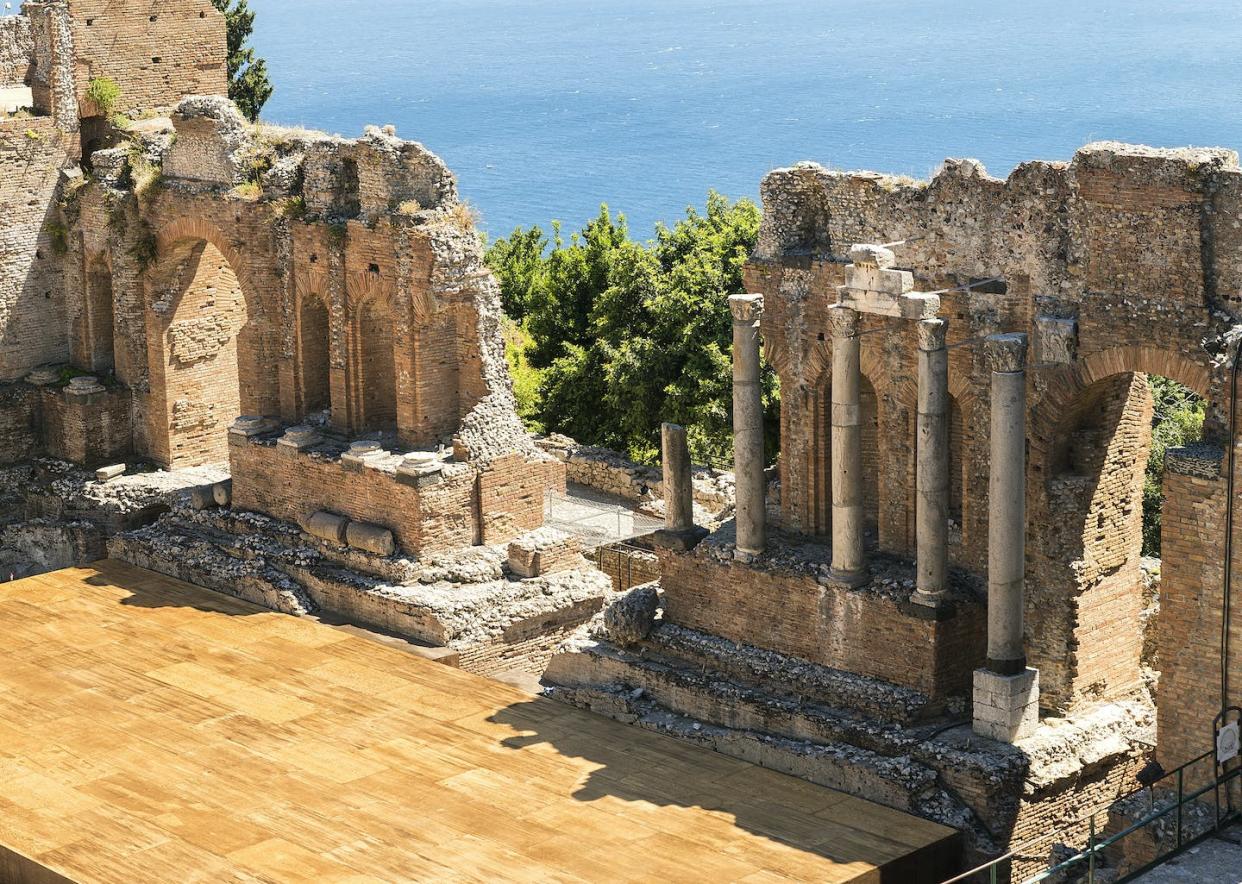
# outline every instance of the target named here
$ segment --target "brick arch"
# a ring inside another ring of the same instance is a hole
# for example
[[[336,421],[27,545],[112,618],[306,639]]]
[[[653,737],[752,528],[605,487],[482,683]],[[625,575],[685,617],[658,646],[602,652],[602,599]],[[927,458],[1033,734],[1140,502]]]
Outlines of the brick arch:
[[[188,466],[227,460],[227,428],[238,414],[281,414],[279,351],[273,319],[277,314],[264,300],[267,289],[255,283],[250,262],[215,224],[197,216],[184,216],[165,224],[156,232],[157,262],[146,280],[148,366],[153,397],[149,428],[153,458],[167,466]]]
[[[156,232],[157,255],[163,256],[169,248],[184,240],[201,240],[209,243],[224,256],[240,279],[244,272],[248,276],[248,266],[244,257],[213,223],[200,217],[184,216],[173,220]]]
[[[1041,375],[1047,386],[1046,391],[1036,404],[1031,414],[1029,437],[1031,461],[1034,466],[1045,467],[1050,458],[1058,424],[1082,394],[1094,385],[1117,375],[1139,372],[1167,377],[1185,386],[1206,400],[1210,399],[1210,372],[1206,363],[1197,362],[1181,352],[1151,346],[1131,345],[1098,351],[1082,358],[1073,366],[1066,366]]]

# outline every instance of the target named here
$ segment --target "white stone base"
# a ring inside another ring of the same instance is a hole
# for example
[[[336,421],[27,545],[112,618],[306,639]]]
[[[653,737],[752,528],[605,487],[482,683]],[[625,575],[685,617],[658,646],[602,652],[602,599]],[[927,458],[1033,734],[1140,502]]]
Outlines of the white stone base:
[[[1010,676],[1002,675],[983,668],[974,671],[973,729],[976,734],[1004,742],[1012,743],[1029,735],[1039,726],[1039,689],[1038,670],[1027,667],[1023,673]]]

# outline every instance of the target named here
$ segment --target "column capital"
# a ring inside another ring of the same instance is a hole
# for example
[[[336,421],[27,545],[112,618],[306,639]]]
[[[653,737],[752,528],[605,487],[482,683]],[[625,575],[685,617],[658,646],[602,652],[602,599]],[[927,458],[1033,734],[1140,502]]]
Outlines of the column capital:
[[[858,336],[859,312],[851,307],[840,304],[835,304],[828,309],[829,318],[832,326],[832,338],[849,338]]]
[[[925,351],[936,351],[945,348],[945,339],[948,323],[946,319],[930,318],[921,320],[917,324],[919,349]]]
[[[738,294],[729,296],[729,305],[734,323],[755,323],[760,321],[764,307],[764,296],[760,294]]]
[[[995,373],[1011,373],[1023,371],[1025,367],[1028,344],[1028,336],[1024,333],[1007,333],[988,336],[985,342],[985,349],[991,371]]]

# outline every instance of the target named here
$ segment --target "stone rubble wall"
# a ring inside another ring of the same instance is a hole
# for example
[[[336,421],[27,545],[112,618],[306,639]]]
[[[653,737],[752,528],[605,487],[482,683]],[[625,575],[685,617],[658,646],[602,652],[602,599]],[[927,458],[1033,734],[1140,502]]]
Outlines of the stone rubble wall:
[[[563,435],[553,434],[545,437],[536,437],[536,443],[539,448],[566,464],[568,481],[640,504],[662,500],[662,472],[660,468],[635,463],[614,450],[596,446],[582,445]],[[695,504],[715,515],[733,506],[734,490],[732,473],[722,473],[697,464],[693,469],[693,495]]]
[[[24,15],[0,17],[0,88],[23,85],[27,82],[35,48],[30,19]]]

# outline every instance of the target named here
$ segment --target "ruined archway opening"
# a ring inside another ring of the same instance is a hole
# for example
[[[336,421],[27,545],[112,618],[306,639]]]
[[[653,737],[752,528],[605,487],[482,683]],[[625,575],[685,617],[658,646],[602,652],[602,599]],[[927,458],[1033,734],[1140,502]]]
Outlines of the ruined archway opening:
[[[87,273],[86,286],[86,305],[89,361],[89,369],[97,374],[111,372],[115,365],[114,322],[114,301],[111,271],[105,263],[95,262]]]
[[[965,426],[961,408],[957,399],[951,396],[949,400],[949,427],[948,431],[949,451],[949,495],[948,514],[951,538],[955,535],[960,538],[964,521],[965,473],[964,451],[965,447]]]
[[[227,462],[228,458],[228,428],[241,414],[262,414],[269,395],[270,366],[264,363],[262,337],[256,319],[251,312],[236,271],[217,247],[205,240],[185,240],[168,249],[156,278],[155,309],[169,318],[161,336],[162,357],[153,373],[152,384],[163,393],[168,450],[157,452],[159,459],[173,467]]]
[[[370,430],[395,430],[397,423],[394,339],[392,314],[386,299],[372,296],[361,306],[357,324],[356,347],[364,428]]]
[[[879,406],[877,394],[871,382],[864,375],[860,380],[859,400],[861,415],[861,431],[864,507],[867,537],[873,542],[878,539],[881,489],[880,472],[882,461],[879,442]]]
[[[1157,558],[1161,557],[1161,517],[1164,501],[1164,484],[1163,479],[1165,454],[1168,449],[1180,447],[1201,440],[1206,406],[1204,399],[1185,386],[1169,378],[1156,375],[1147,375],[1152,404],[1150,452],[1144,480],[1143,495],[1143,527],[1142,552],[1144,556]]]
[[[328,309],[322,298],[317,295],[307,295],[301,301],[297,326],[302,394],[303,417],[328,412],[331,402],[330,373],[330,323]]]

